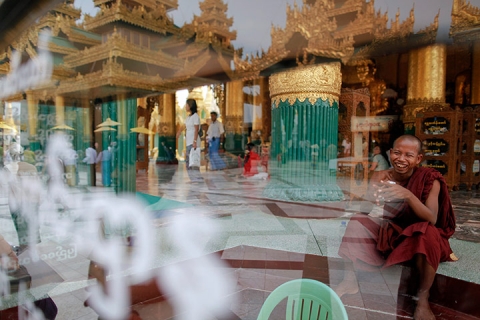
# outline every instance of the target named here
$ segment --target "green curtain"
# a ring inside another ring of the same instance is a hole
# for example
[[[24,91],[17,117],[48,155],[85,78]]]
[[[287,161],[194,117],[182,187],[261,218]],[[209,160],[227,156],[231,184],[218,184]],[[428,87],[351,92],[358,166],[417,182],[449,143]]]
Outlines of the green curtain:
[[[118,121],[117,110],[117,102],[115,101],[110,101],[108,102],[102,103],[102,122],[106,121],[108,117],[109,118],[114,121]],[[112,142],[117,141],[117,137],[118,133],[117,131],[105,131],[103,132],[102,133],[102,150],[98,150],[99,152],[104,150],[109,146],[110,146]],[[117,129],[119,128],[117,127],[113,127]]]
[[[37,138],[40,144],[39,149],[45,151],[48,138],[51,133],[51,128],[56,125],[56,111],[55,106],[49,105],[39,105],[38,110],[37,134]]]
[[[271,179],[269,184],[264,191],[264,196],[271,198],[292,201],[334,201],[343,199],[343,193],[336,183],[336,177],[335,170],[331,168],[331,160],[337,158],[338,120],[338,103],[334,102],[331,106],[329,101],[317,100],[312,103],[307,98],[303,103],[297,99],[292,106],[288,101],[282,102],[277,106],[273,104],[272,113],[272,130],[271,153],[269,168]]]
[[[126,99],[123,103],[121,101],[117,101],[117,109],[118,121],[122,123],[117,132],[117,144],[113,150],[114,178],[115,188],[117,193],[134,192],[136,191],[136,133],[130,133],[130,129],[136,127],[137,121],[137,101],[134,97],[130,99]]]

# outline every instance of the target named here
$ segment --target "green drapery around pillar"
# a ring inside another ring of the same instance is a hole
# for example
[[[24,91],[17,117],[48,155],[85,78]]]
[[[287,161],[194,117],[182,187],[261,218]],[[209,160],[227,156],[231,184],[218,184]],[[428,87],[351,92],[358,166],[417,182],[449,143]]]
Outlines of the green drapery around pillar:
[[[330,168],[331,160],[337,158],[338,118],[338,103],[334,102],[331,106],[328,100],[324,101],[319,99],[312,103],[307,99],[302,103],[297,99],[292,106],[288,101],[282,102],[277,106],[273,105],[272,112],[272,130],[271,153],[269,166],[271,181],[262,193],[266,197],[280,200],[313,202],[326,201],[337,201],[343,199],[343,193],[337,184],[335,170]]]
[[[115,189],[117,193],[121,193],[128,192],[132,193],[136,191],[136,141],[137,133],[130,133],[130,129],[136,127],[137,123],[137,100],[133,98],[122,101],[117,101],[117,109],[118,121],[122,125],[118,127],[117,136],[117,144],[113,150],[114,167],[113,171],[114,175],[114,180],[116,180]]]

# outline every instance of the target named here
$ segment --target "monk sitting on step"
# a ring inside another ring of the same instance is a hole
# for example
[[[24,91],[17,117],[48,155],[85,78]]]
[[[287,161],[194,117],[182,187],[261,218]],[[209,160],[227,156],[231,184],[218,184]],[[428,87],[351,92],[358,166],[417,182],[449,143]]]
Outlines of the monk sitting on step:
[[[349,222],[340,246],[339,255],[347,261],[344,279],[336,289],[339,296],[356,293],[359,289],[354,270],[358,269],[374,271],[396,264],[412,261],[420,277],[417,292],[417,303],[414,314],[414,319],[435,319],[428,302],[429,291],[433,283],[438,266],[440,262],[457,260],[453,253],[448,240],[455,231],[455,218],[445,180],[439,172],[431,168],[417,167],[422,159],[422,142],[414,136],[405,135],[396,139],[390,152],[393,168],[376,172],[372,177],[367,199],[371,201],[362,206],[362,212],[353,216]],[[385,202],[382,219],[368,216],[373,206],[372,202]]]

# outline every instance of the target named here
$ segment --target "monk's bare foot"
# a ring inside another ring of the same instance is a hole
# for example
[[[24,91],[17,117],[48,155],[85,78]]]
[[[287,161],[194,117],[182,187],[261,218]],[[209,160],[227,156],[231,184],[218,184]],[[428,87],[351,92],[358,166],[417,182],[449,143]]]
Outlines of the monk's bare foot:
[[[345,274],[344,279],[337,286],[334,291],[336,292],[339,297],[341,297],[346,294],[354,294],[358,293],[359,289],[358,283],[354,272],[350,271],[346,271]]]
[[[417,320],[435,320],[435,317],[429,305],[428,298],[429,297],[425,298],[419,298],[414,314],[414,319]]]

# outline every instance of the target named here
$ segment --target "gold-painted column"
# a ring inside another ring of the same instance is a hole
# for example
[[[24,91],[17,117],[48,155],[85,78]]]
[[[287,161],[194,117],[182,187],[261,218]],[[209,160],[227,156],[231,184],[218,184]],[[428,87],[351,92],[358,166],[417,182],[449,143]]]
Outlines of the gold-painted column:
[[[174,92],[173,94],[164,94],[159,97],[159,111],[158,109],[159,117],[159,122],[157,125],[157,132],[158,136],[155,138],[159,140],[157,144],[158,150],[158,155],[157,160],[161,162],[170,162],[175,160],[172,157],[175,157],[176,143],[176,133],[175,112],[176,100]],[[172,152],[169,154],[165,151],[164,147],[165,145]]]
[[[56,125],[61,125],[65,123],[65,101],[63,96],[57,95],[55,98],[56,119]]]
[[[28,126],[29,140],[34,141],[36,140],[37,133],[38,107],[37,101],[35,97],[32,92],[26,92],[27,103],[28,119]]]
[[[414,133],[413,129],[415,122],[415,117],[417,113],[422,111],[426,107],[435,104],[445,105],[446,73],[446,60],[447,56],[445,44],[436,44],[425,47],[409,51],[408,78],[407,103],[404,109],[404,124],[407,133]]]
[[[243,130],[241,125],[243,121],[244,96],[243,89],[244,85],[243,81],[236,80],[226,83],[226,95],[225,118],[226,122],[225,129],[229,131],[234,133],[241,134]]]
[[[476,41],[473,45],[473,55],[472,78],[472,83],[471,100],[471,104],[480,104],[480,41]]]
[[[252,123],[252,130],[255,131],[261,131],[262,129],[262,124],[261,117],[259,117],[257,113],[259,108],[261,109],[263,102],[263,97],[261,94],[262,88],[262,84],[263,86],[265,85],[265,81],[260,81],[265,78],[261,77],[263,78],[258,78],[253,81],[253,104],[255,107],[253,114]]]
[[[254,131],[260,131],[261,135],[262,136],[257,138],[265,142],[270,135],[271,122],[270,111],[270,100],[268,86],[268,77],[260,77],[253,81],[254,86],[260,90],[258,94],[253,96],[253,104],[259,109],[261,113],[261,117],[254,117],[252,126]]]
[[[175,98],[175,94],[164,94],[162,98],[161,114],[160,131],[165,135],[171,136],[175,136],[176,132],[175,131],[175,104],[176,100]]]
[[[240,80],[227,82],[225,91],[226,98],[225,115],[224,119],[225,135],[226,139],[224,144],[225,150],[236,153],[243,152],[245,140],[247,138],[243,131],[244,99],[244,92],[243,94],[244,83]]]

